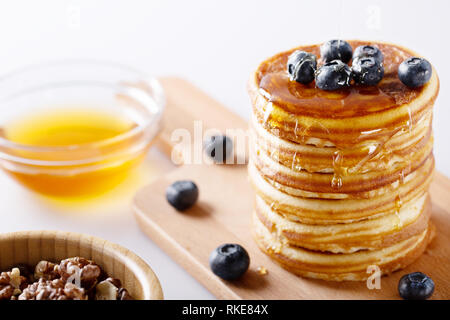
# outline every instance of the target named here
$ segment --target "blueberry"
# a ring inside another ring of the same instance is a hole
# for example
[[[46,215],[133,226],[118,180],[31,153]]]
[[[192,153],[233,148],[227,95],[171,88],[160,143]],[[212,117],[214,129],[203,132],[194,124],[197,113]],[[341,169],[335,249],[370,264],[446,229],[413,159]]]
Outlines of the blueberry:
[[[384,73],[384,68],[382,63],[378,61],[373,57],[359,57],[354,59],[352,63],[353,79],[358,83],[371,86],[376,85],[380,82],[383,77]]]
[[[325,62],[329,62],[335,60],[340,60],[345,63],[348,63],[352,57],[352,48],[349,43],[343,40],[338,40],[330,40],[324,43],[320,48],[321,57]]]
[[[210,267],[213,273],[221,278],[225,280],[235,280],[241,277],[248,269],[250,263],[250,259],[248,254],[246,250],[241,246],[237,244],[223,244],[215,249],[211,254],[209,260]]]
[[[350,67],[338,59],[325,64],[317,71],[315,76],[316,86],[321,89],[329,91],[331,90],[335,90],[349,86],[351,81],[352,73]]]
[[[353,54],[353,60],[354,60],[361,57],[373,57],[377,62],[382,63],[384,59],[384,57],[382,53],[378,47],[369,45],[363,45],[356,48]]]
[[[198,188],[194,182],[186,180],[182,180],[175,182],[166,189],[166,199],[173,207],[179,211],[185,210],[193,206],[197,200],[199,195],[199,191]]]
[[[403,299],[412,300],[424,300],[428,298],[434,293],[435,285],[432,279],[426,275],[420,272],[415,272],[403,276],[400,280],[398,286],[398,290],[400,295]]]
[[[398,76],[401,81],[407,86],[413,88],[419,87],[423,85],[428,82],[431,77],[432,73],[432,68],[430,63],[426,60],[422,58],[412,57],[407,59],[401,63],[398,69]]]
[[[204,144],[204,148],[207,155],[213,159],[217,163],[224,163],[231,154],[233,149],[233,144],[232,140],[228,137],[224,135],[219,135],[217,136],[212,136],[207,139]]]
[[[317,67],[316,56],[310,53],[304,51],[298,50],[292,53],[288,58],[287,67],[289,75],[291,80],[296,81],[303,84],[307,84],[313,81],[315,72]]]

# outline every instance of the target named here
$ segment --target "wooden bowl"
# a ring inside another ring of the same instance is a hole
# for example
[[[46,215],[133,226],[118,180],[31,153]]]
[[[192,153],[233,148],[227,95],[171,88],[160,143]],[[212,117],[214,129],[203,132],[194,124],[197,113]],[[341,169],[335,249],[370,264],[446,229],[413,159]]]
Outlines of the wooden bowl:
[[[140,258],[130,251],[116,244],[95,237],[77,233],[54,231],[24,231],[0,234],[0,270],[5,271],[21,262],[35,266],[41,260],[46,260],[56,262],[66,258],[78,256],[93,260],[110,276],[121,280],[123,287],[127,289],[134,299],[143,300],[160,300],[164,298],[159,281],[151,268]]]

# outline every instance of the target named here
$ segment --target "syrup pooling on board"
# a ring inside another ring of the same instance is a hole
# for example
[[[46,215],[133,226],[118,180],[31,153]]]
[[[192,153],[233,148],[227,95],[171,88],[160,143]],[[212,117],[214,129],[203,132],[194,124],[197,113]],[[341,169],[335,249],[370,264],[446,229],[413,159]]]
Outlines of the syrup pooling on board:
[[[410,52],[394,45],[375,43],[384,54],[384,60],[385,74],[383,80],[376,86],[363,86],[353,85],[345,89],[333,91],[324,91],[316,88],[314,82],[306,85],[290,80],[286,70],[286,64],[289,54],[293,51],[282,53],[268,60],[259,67],[257,74],[257,81],[259,81],[259,92],[267,99],[269,107],[265,111],[262,125],[274,133],[283,125],[283,119],[277,119],[276,115],[272,112],[273,104],[290,115],[299,115],[317,119],[311,121],[325,133],[330,145],[321,145],[337,148],[332,157],[333,167],[333,177],[331,181],[332,187],[338,191],[342,186],[344,177],[349,174],[358,174],[365,163],[376,157],[387,158],[391,155],[392,151],[385,149],[385,145],[396,135],[405,131],[412,132],[412,127],[432,111],[427,110],[413,116],[410,108],[406,118],[390,126],[377,128],[353,133],[352,138],[344,143],[333,137],[333,133],[324,126],[320,119],[341,119],[351,125],[351,118],[371,115],[401,106],[415,99],[421,93],[422,88],[413,89],[407,87],[398,79],[397,70],[400,63],[405,59],[411,56]],[[295,120],[295,125],[288,124],[284,129],[294,132],[296,140],[308,144],[307,139],[314,136],[314,129],[306,126],[301,127]],[[359,161],[344,166],[344,156],[356,153],[365,155]],[[320,58],[319,45],[297,48],[314,54],[319,58],[319,65],[323,64]],[[291,168],[302,167],[296,154],[293,156]],[[359,41],[349,41],[353,48],[368,43]],[[395,202],[401,206],[401,200]]]

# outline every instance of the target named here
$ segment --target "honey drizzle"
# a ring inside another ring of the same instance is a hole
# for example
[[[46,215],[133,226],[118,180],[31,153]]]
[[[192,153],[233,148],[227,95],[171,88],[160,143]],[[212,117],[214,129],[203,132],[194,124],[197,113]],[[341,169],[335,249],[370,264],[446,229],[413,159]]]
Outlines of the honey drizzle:
[[[347,176],[361,173],[360,169],[368,162],[377,156],[387,164],[392,153],[384,148],[387,143],[399,132],[403,130],[407,130],[411,133],[414,125],[415,125],[427,116],[427,113],[423,113],[420,118],[415,121],[412,116],[410,108],[408,108],[408,120],[405,120],[404,123],[392,129],[388,128],[381,128],[367,132],[361,132],[358,137],[355,135],[354,141],[356,142],[353,146],[343,145],[340,146],[338,141],[336,141],[331,138],[328,140],[335,145],[336,151],[334,152],[332,161],[333,167],[333,176],[331,180],[331,185],[333,188],[338,190],[342,187],[344,178]],[[367,154],[364,158],[353,165],[349,166],[343,166],[344,158],[346,153],[351,153],[355,151],[360,151],[363,149],[367,149]],[[371,134],[379,134],[383,131],[387,131],[384,138],[380,141],[369,140],[362,147],[357,143],[360,139],[360,137],[366,137]],[[291,170],[304,170],[300,159],[299,159],[296,152],[293,153],[291,164]],[[296,125],[295,135],[305,141],[308,136],[308,129],[298,130],[298,126]],[[275,150],[272,149],[271,156],[275,155]],[[271,124],[263,123],[264,128]],[[276,161],[280,160],[278,155]],[[266,117],[270,119],[270,114]]]
[[[264,276],[268,274],[268,270],[263,266],[259,266],[257,269],[258,274],[262,276]]]
[[[385,149],[385,145],[399,132],[406,129],[411,133],[412,131],[412,127],[423,119],[424,119],[427,113],[422,114],[422,115],[415,123],[411,114],[411,109],[409,106],[408,109],[409,119],[402,124],[390,131],[386,138],[383,140],[374,142],[375,147],[374,149],[368,148],[368,155],[351,167],[346,167],[342,166],[344,155],[344,151],[359,151],[361,147],[357,145],[352,148],[340,148],[336,142],[334,142],[337,149],[334,153],[333,158],[333,177],[331,183],[332,187],[339,190],[343,184],[343,178],[350,174],[359,174],[361,169],[365,163],[378,156],[382,159],[385,158],[390,158],[386,155],[391,155],[391,152]],[[398,201],[396,199],[396,211],[399,212],[403,203],[400,198],[400,195],[397,195]],[[402,170],[399,175],[398,182],[399,180],[399,186],[404,183],[404,170]],[[378,130],[389,130],[388,128],[380,129]],[[388,159],[384,159],[387,163]]]
[[[376,157],[378,157],[388,163],[390,157],[393,153],[384,148],[387,143],[398,133],[403,130],[407,130],[411,133],[414,126],[427,116],[430,111],[424,112],[415,122],[413,118],[411,108],[408,106],[408,118],[403,123],[392,128],[379,128],[368,132],[364,130],[354,137],[354,144],[349,146],[341,144],[332,138],[330,133],[328,140],[335,145],[336,151],[334,152],[332,161],[333,167],[333,176],[331,180],[331,184],[332,188],[337,190],[342,189],[344,178],[350,174],[352,175],[361,173],[360,170],[367,162]],[[361,151],[362,148],[367,149],[367,155],[361,160],[351,166],[343,166],[344,158],[346,153],[351,153],[355,151]],[[273,128],[275,121],[271,121],[273,108],[272,102],[265,113],[263,127]],[[308,128],[299,129],[297,121],[294,130],[296,138],[300,137],[302,141],[306,141],[306,137],[308,137]],[[295,152],[292,158],[291,165],[291,170],[302,170],[303,166],[299,164],[300,160]],[[381,135],[384,131],[384,140],[368,139],[363,139],[363,141],[373,141],[367,142],[365,146],[361,147],[358,142],[362,141],[361,137],[367,137],[371,135]],[[402,200],[397,201],[399,212],[402,206]],[[324,130],[329,132],[323,125],[317,121]],[[400,175],[404,175],[403,170]]]

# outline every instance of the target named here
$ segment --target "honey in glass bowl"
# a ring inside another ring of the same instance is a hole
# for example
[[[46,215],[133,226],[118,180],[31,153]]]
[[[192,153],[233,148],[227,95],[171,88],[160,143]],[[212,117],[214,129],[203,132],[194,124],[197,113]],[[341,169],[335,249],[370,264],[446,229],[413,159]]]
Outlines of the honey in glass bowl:
[[[101,194],[113,188],[126,178],[145,156],[159,128],[159,123],[163,105],[162,89],[155,80],[148,81],[139,73],[121,66],[106,63],[78,61],[43,65],[26,69],[0,79],[0,131],[0,166],[11,176],[28,188],[45,195],[60,198],[83,198]]]

